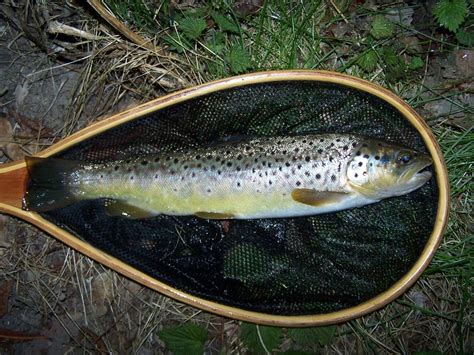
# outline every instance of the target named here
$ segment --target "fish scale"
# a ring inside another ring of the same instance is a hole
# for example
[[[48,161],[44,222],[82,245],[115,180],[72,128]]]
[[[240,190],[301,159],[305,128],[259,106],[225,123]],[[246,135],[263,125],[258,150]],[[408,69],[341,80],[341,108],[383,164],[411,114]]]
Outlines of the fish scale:
[[[170,152],[101,164],[87,165],[68,163],[66,171],[58,172],[60,177],[64,175],[62,193],[67,195],[69,201],[88,199],[105,198],[109,200],[107,208],[109,214],[142,218],[159,214],[180,215],[195,215],[206,218],[258,218],[299,216],[331,212],[360,206],[379,201],[378,190],[384,191],[392,185],[397,185],[397,177],[387,173],[387,164],[398,166],[396,154],[405,150],[373,139],[351,134],[326,134],[316,135],[265,137],[220,144],[181,152]],[[51,159],[50,170],[59,170],[60,161],[55,164]],[[50,198],[49,204],[54,205],[56,200]],[[380,180],[385,186],[377,185]]]

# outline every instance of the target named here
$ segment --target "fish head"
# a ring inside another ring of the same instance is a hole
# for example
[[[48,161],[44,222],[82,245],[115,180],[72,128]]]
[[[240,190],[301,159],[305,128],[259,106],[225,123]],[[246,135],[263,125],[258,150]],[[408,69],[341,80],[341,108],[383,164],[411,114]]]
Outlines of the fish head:
[[[418,151],[400,146],[392,145],[379,141],[368,141],[363,143],[354,151],[354,155],[348,165],[347,174],[348,183],[353,189],[370,198],[377,200],[394,196],[400,196],[411,192],[419,188],[427,182],[432,176],[431,172],[424,169],[432,164],[431,158],[427,155]]]

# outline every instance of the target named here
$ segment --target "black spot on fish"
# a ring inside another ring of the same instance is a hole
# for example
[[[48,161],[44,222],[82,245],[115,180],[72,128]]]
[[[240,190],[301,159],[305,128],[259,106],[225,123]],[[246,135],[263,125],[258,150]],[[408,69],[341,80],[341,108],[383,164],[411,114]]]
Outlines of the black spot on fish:
[[[221,175],[222,171],[221,173],[221,170],[217,170],[218,175]]]
[[[161,161],[160,160],[160,157],[155,157],[154,161],[157,162]]]
[[[183,168],[185,170],[189,169],[188,168],[188,165],[184,165]]]
[[[232,162],[227,162],[227,166],[230,167],[232,166]]]
[[[230,155],[231,152],[228,150],[226,152],[227,155]]]
[[[171,160],[171,156],[167,156],[166,159],[167,161]]]
[[[305,175],[309,177],[310,176],[310,172],[308,170],[307,172],[306,170]]]
[[[317,175],[316,173],[316,179],[320,179],[321,177],[322,176],[318,173]]]
[[[364,164],[361,162],[359,162],[358,165],[360,167]]]
[[[103,175],[101,173],[100,178],[103,179]]]
[[[356,156],[360,156],[361,154],[360,150],[359,152],[358,150],[356,153]]]
[[[298,151],[299,153],[299,148],[298,147],[293,150],[297,153]]]
[[[213,159],[212,158],[212,155],[208,155],[207,158],[209,160]]]
[[[263,177],[262,173],[259,173],[259,177]]]
[[[240,187],[241,185],[241,183],[239,182],[237,182],[237,186]]]
[[[301,163],[300,165],[299,163],[297,166],[298,169],[301,169],[302,167]]]
[[[334,159],[331,155],[329,158],[330,163],[331,161],[332,163]]]
[[[245,150],[247,151],[251,149],[251,147],[249,146],[245,146]]]
[[[341,163],[339,163],[338,166],[338,172],[342,171],[341,170]]]
[[[270,169],[272,165],[269,161],[268,166]]]
[[[207,192],[210,193],[211,191],[210,187],[209,189],[208,187]]]
[[[132,176],[130,176],[130,180],[133,180],[135,178]]]
[[[272,185],[272,180],[269,180],[269,185]]]
[[[332,181],[336,181],[336,176],[334,175],[332,175],[331,178]]]
[[[340,142],[341,140],[342,139],[338,138],[337,137],[336,142]]]
[[[241,171],[241,167],[239,166],[237,166],[236,169],[237,171]]]
[[[322,144],[324,141],[324,139],[321,138],[320,141]]]
[[[318,153],[321,154],[322,154],[323,150],[324,149],[319,148],[321,149],[318,149]]]
[[[371,163],[368,165],[372,167],[373,165],[373,163]]]
[[[358,176],[357,172],[356,174],[355,172],[354,177],[357,178]]]
[[[334,147],[335,145],[336,144],[332,143],[331,142],[330,147]]]
[[[292,161],[296,162],[294,161],[297,161],[297,157],[294,157],[293,156]]]
[[[252,168],[252,173],[255,173],[256,171],[256,169],[254,168]]]
[[[155,174],[154,178],[157,179],[158,179],[158,174]]]
[[[307,141],[305,139],[301,142],[306,143]]]
[[[380,158],[379,154],[378,156],[377,154],[374,158],[376,159],[374,160],[379,160]]]
[[[175,164],[179,162],[179,159],[177,158],[175,158],[174,161]]]
[[[287,162],[284,164],[288,167],[290,167],[291,164],[288,162]]]
[[[199,162],[197,165],[198,168],[201,168],[202,166],[201,162],[200,164]]]
[[[262,161],[262,166],[265,166],[266,165],[266,161]]]
[[[202,157],[200,155],[196,155],[195,158],[197,160],[198,160]]]
[[[115,171],[118,171],[119,170],[119,166],[116,165],[114,168]]]
[[[288,154],[287,153],[287,150],[283,150],[282,153],[284,155]]]
[[[242,155],[240,153],[237,157],[237,160],[241,160],[242,159]]]
[[[306,162],[308,162],[312,159],[308,156],[306,156],[305,159]]]
[[[213,170],[217,169],[216,168],[215,165],[211,165],[210,169]]]
[[[363,146],[361,147],[367,147],[369,146],[365,143],[361,145]]]
[[[369,155],[368,154],[364,154],[363,158],[368,159],[369,157]]]
[[[343,145],[343,150],[346,150],[344,151],[348,150],[348,146],[346,144],[344,147]]]
[[[148,161],[144,160],[140,163],[144,166],[146,166],[148,163]]]
[[[195,172],[192,172],[192,175],[190,176],[195,177],[196,176]]]
[[[355,148],[357,144],[354,142],[353,144],[352,142],[352,147],[354,147]]]
[[[282,166],[279,166],[278,169],[280,171],[282,171]]]
[[[300,186],[301,184],[300,180],[299,182],[298,180],[296,183],[296,186]]]
[[[258,158],[255,158],[254,161],[256,164],[258,162]]]

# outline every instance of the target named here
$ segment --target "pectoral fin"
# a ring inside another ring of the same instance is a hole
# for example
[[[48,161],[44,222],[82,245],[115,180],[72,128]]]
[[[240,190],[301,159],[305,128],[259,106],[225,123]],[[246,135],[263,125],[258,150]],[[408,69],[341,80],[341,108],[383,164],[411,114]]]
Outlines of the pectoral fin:
[[[294,189],[291,194],[292,198],[296,201],[304,204],[313,206],[318,207],[342,202],[345,199],[350,195],[348,193],[338,192],[324,192],[318,191],[311,189]]]
[[[106,210],[108,215],[113,216],[118,216],[127,217],[133,219],[140,219],[149,218],[157,215],[157,213],[140,208],[129,203],[125,201],[117,200],[111,200],[106,203]]]
[[[234,218],[234,215],[229,213],[220,213],[208,212],[200,211],[195,213],[195,216],[205,219],[230,219]]]

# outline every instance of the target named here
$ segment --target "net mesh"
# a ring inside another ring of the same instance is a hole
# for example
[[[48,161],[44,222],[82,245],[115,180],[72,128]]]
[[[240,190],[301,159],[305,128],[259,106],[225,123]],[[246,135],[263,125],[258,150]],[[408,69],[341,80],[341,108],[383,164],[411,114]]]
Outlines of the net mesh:
[[[431,233],[435,220],[438,192],[434,178],[410,195],[388,199],[376,204],[325,215],[280,219],[209,221],[190,216],[176,217],[163,215],[148,219],[136,220],[107,216],[103,200],[85,201],[59,210],[42,213],[44,217],[98,248],[158,280],[187,293],[223,304],[248,310],[281,315],[301,315],[327,313],[359,304],[386,290],[404,275],[418,258]],[[367,135],[426,152],[422,139],[412,125],[393,107],[375,96],[340,85],[308,81],[257,84],[224,90],[179,103],[108,130],[59,153],[57,157],[93,162],[105,162],[137,155],[207,146],[231,137],[310,133],[354,133]]]

